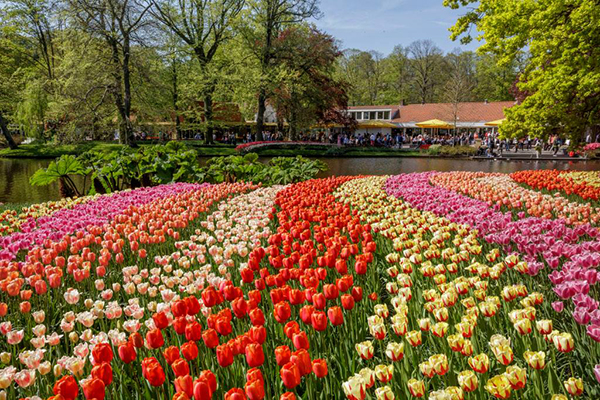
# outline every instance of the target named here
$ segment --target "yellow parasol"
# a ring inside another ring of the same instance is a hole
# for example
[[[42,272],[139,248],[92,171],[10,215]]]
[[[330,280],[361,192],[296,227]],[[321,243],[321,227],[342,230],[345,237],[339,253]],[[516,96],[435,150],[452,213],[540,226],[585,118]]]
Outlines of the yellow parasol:
[[[506,119],[507,118],[503,118],[498,120],[492,121],[485,123],[486,126],[491,126],[496,127],[502,124]]]
[[[372,120],[374,121],[362,121],[358,123],[358,128],[367,128],[365,129],[372,128],[395,128],[398,126],[396,125],[388,122],[380,121]]]
[[[421,128],[444,129],[453,129],[453,126],[444,121],[437,119],[431,119],[433,120],[428,120],[423,122],[417,123],[415,125]]]

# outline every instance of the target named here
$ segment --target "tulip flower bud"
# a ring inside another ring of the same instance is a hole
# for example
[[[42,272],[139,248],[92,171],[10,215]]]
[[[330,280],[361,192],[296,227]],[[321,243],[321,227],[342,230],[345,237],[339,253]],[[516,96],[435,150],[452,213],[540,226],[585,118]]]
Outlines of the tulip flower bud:
[[[4,390],[0,390],[0,400],[6,400],[7,398],[7,392]]]
[[[77,343],[79,339],[79,337],[77,333],[75,332],[71,332],[69,335],[69,340],[73,343]]]
[[[10,363],[11,357],[12,357],[11,353],[6,352],[2,352],[1,354],[0,352],[0,360],[3,364],[7,364]]]
[[[63,370],[61,366],[59,364],[55,364],[53,368],[53,373],[55,377],[57,377],[61,375]]]
[[[94,303],[95,302],[91,299],[89,298],[84,301],[84,303],[85,307],[89,309],[93,307]]]
[[[49,373],[52,369],[51,363],[48,361],[44,361],[46,362],[42,362],[38,367],[38,371],[41,375],[45,375]]]
[[[573,396],[580,396],[583,392],[584,388],[583,386],[583,382],[581,378],[576,378],[572,377],[565,381],[564,382],[564,386],[567,392]]]

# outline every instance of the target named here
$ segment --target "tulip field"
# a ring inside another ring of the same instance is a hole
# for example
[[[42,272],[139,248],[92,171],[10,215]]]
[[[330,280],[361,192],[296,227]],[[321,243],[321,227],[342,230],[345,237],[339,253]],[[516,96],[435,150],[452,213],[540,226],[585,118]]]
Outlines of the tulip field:
[[[600,202],[600,175],[596,172],[523,171],[512,174],[461,172],[433,172],[378,176],[352,176],[310,180],[289,185],[264,187],[250,183],[198,184],[178,183],[46,203],[0,212],[0,399],[222,400],[411,399],[452,400],[473,399],[600,399]]]

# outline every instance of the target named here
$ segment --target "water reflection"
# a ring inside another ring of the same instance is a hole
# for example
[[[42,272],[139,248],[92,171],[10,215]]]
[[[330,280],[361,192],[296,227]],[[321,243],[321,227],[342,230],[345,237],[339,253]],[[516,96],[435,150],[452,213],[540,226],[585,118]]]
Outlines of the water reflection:
[[[330,169],[320,175],[324,177],[334,175],[387,175],[401,173],[429,171],[429,170],[446,171],[459,170],[509,173],[520,170],[532,169],[589,170],[600,170],[600,161],[571,162],[553,161],[509,161],[454,159],[420,158],[323,158]],[[37,169],[48,166],[51,160],[25,159],[0,159],[0,202],[9,203],[34,203],[59,199],[58,184],[39,187],[34,187],[29,184],[29,178]],[[199,163],[204,164],[207,158],[201,158]],[[261,161],[266,162],[271,158],[265,157]]]

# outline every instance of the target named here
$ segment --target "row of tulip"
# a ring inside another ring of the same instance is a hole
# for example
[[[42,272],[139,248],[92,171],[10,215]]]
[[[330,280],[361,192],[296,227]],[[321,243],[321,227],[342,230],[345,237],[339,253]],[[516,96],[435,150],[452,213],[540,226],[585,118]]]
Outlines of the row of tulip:
[[[58,242],[66,235],[88,230],[89,225],[99,227],[115,218],[119,215],[143,206],[158,200],[196,191],[207,184],[202,185],[182,183],[146,188],[140,188],[135,190],[118,192],[113,194],[98,196],[90,201],[57,211],[47,218],[39,218],[31,229],[26,231],[18,231],[0,238],[0,262],[4,263],[16,259],[19,252],[29,250],[36,246],[43,246],[47,241]]]
[[[512,173],[510,176],[514,181],[528,186],[538,190],[543,189],[552,192],[558,191],[564,193],[568,196],[577,196],[573,199],[579,198],[585,200],[591,200],[596,201],[600,200],[600,174],[596,171],[585,172],[577,171],[539,170],[529,170]]]
[[[93,200],[97,196],[84,196],[77,198],[64,198],[60,200],[41,203],[23,207],[19,210],[15,209],[7,209],[0,213],[0,236],[7,235],[19,231],[30,231],[36,228],[38,218],[47,217],[62,209],[68,209],[80,204]]]
[[[505,207],[518,212],[521,219],[526,215],[548,219],[560,218],[571,224],[584,224],[588,223],[597,224],[600,220],[600,207],[593,206],[589,203],[583,203],[569,200],[557,193],[553,195],[547,194],[521,186],[508,175],[497,173],[471,172],[450,172],[433,174],[429,180],[435,186],[439,186],[485,202],[492,206]]]
[[[488,398],[485,391],[496,398],[504,399],[512,397],[566,399],[566,395],[581,396],[584,390],[582,375],[586,377],[586,395],[594,399],[598,392],[593,368],[588,365],[573,367],[576,357],[589,349],[576,348],[572,334],[555,330],[553,321],[548,318],[552,310],[544,295],[533,290],[538,288],[534,279],[522,284],[518,271],[526,267],[526,263],[513,254],[503,256],[499,248],[482,242],[476,231],[467,226],[453,223],[445,217],[418,211],[395,197],[389,196],[383,191],[384,178],[368,178],[347,183],[336,193],[339,199],[351,204],[377,232],[391,241],[390,253],[386,257],[390,265],[387,271],[385,301],[375,305],[367,320],[371,333],[369,340],[356,344],[356,350],[366,366],[343,384],[348,397],[353,400],[365,398],[365,393],[379,381],[383,386],[373,390],[378,399],[392,400],[401,392],[407,397],[422,397],[429,392],[429,399]],[[559,367],[564,363],[571,365],[570,371]],[[558,383],[562,374],[563,386]]]

